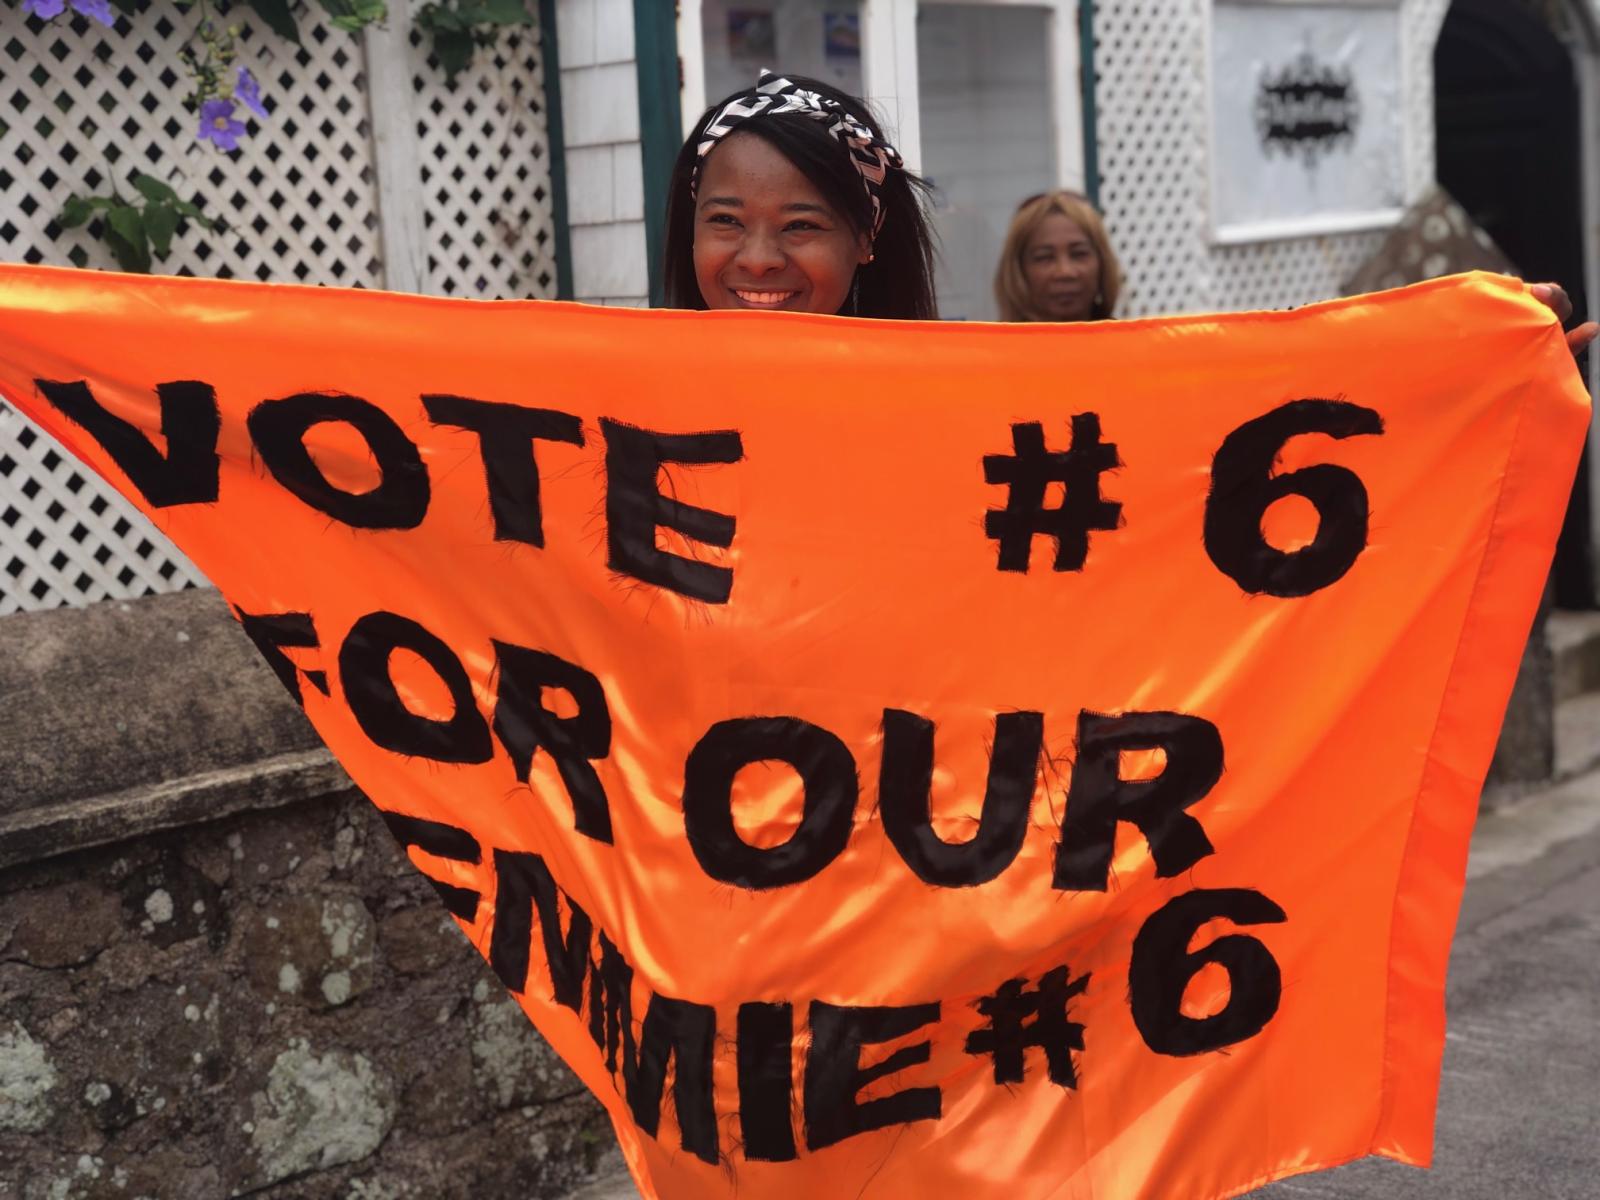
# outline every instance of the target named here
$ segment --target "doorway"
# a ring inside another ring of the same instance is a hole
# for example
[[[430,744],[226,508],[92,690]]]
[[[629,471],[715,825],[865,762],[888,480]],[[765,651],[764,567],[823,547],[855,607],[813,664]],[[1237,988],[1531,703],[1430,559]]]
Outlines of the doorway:
[[[1587,312],[1581,90],[1573,52],[1582,33],[1568,0],[1452,0],[1434,51],[1438,179],[1530,281],[1555,281],[1566,289],[1578,313]],[[1590,489],[1591,455],[1585,450],[1558,545],[1551,579],[1558,608],[1596,608],[1594,526]]]

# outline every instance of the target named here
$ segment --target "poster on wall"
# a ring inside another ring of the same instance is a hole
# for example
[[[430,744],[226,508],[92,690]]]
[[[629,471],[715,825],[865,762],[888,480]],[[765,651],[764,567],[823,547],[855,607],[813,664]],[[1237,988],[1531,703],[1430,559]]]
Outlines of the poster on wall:
[[[753,85],[761,68],[820,79],[855,95],[862,92],[860,0],[701,0],[700,13],[705,98],[711,102]]]
[[[1380,227],[1397,221],[1404,204],[1403,64],[1399,4],[1393,0],[1354,4],[1306,3],[1295,0],[1214,0],[1210,58],[1212,232],[1218,242],[1231,243]]]
[[[727,14],[728,54],[735,61],[757,61],[764,65],[776,60],[776,34],[773,14],[765,9],[733,8]]]

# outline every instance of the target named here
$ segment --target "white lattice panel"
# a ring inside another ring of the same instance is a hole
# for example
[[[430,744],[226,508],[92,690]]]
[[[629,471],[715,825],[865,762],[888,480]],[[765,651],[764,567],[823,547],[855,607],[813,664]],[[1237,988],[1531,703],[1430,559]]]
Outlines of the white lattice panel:
[[[415,98],[427,241],[427,289],[434,294],[495,298],[554,298],[557,284],[547,121],[539,29],[534,25],[503,31],[493,46],[479,50],[472,65],[458,76],[454,90],[439,88],[440,70],[429,59],[420,35],[412,33],[411,87]]]
[[[105,194],[110,173],[125,196],[134,194],[128,179],[135,170],[163,179],[227,225],[214,233],[188,222],[156,269],[166,273],[361,285],[382,281],[360,42],[302,15],[303,48],[260,30],[241,6],[228,19],[243,26],[240,59],[260,79],[271,118],[255,124],[235,155],[222,154],[194,139],[195,116],[182,106],[187,87],[176,54],[196,13],[154,3],[108,30],[72,12],[45,24],[10,6],[0,8],[0,256],[13,261],[113,268],[116,262],[90,227],[63,231],[53,219],[69,194]],[[0,414],[0,613],[148,594],[205,582],[194,567],[128,503],[97,479],[79,470],[55,443],[8,410]]]
[[[70,11],[49,24],[24,15],[16,4],[0,5],[0,260],[109,268],[116,264],[92,227],[61,231],[53,219],[69,194],[104,194],[109,173],[126,196],[134,170],[158,177],[228,226],[213,234],[190,222],[154,270],[171,273],[350,286],[385,284],[379,189],[363,39],[318,21],[317,6],[296,5],[304,45],[299,48],[260,27],[240,4],[226,18],[242,26],[240,61],[258,77],[270,117],[254,122],[234,155],[195,140],[196,118],[181,103],[189,87],[176,54],[198,14],[160,1],[106,29]],[[419,144],[418,178],[399,180],[402,189],[422,192],[429,270],[421,285],[435,293],[494,297],[554,296],[556,279],[548,138],[538,29],[534,26],[507,31],[450,89],[413,34],[406,96]],[[154,527],[104,484],[77,469],[54,441],[0,405],[0,613],[148,594],[205,581]]]
[[[1340,284],[1381,242],[1381,232],[1289,239],[1239,246],[1213,246],[1208,226],[1206,22],[1210,19],[1211,0],[1097,0],[1095,8],[1097,133],[1101,199],[1112,239],[1127,277],[1119,314],[1129,316],[1185,311],[1288,307],[1337,296]],[[1434,157],[1432,52],[1448,0],[1404,0],[1401,17],[1407,86],[1404,119],[1411,149],[1405,180],[1408,198],[1417,199],[1432,183]]]
[[[8,260],[114,268],[114,259],[88,227],[62,232],[53,219],[68,194],[103,194],[109,169],[124,195],[134,195],[127,179],[135,169],[162,179],[229,227],[211,234],[192,222],[173,240],[173,253],[155,268],[166,273],[352,285],[378,285],[382,275],[360,41],[300,13],[303,48],[260,29],[243,5],[230,10],[227,20],[243,25],[240,59],[260,80],[270,119],[255,123],[232,155],[195,140],[196,117],[182,105],[189,85],[176,56],[198,14],[155,2],[108,30],[70,11],[49,24],[22,15],[20,7],[0,7],[0,254]]]
[[[144,595],[205,583],[204,578],[145,517],[73,460],[58,444],[4,405],[0,405],[0,613],[86,604],[103,599]]]

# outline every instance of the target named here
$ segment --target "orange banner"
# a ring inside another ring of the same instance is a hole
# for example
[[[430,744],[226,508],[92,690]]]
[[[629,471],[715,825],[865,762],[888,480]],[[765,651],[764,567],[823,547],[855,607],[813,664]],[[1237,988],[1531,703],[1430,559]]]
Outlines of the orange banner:
[[[1588,419],[1588,402],[1552,315],[1513,280],[1477,275],[1296,311],[1053,327],[898,323],[783,314],[649,312],[8,268],[0,270],[0,392],[147,511],[219,586],[263,654],[537,1026],[609,1108],[641,1191],[656,1197],[1211,1198],[1369,1153],[1426,1163],[1444,1027],[1443,983],[1476,800],[1546,571]]]

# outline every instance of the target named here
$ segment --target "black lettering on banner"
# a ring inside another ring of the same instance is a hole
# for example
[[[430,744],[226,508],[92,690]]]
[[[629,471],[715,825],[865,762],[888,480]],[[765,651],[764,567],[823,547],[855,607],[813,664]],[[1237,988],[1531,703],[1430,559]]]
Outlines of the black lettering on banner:
[[[537,440],[555,441],[584,446],[580,418],[563,412],[442,394],[426,394],[421,401],[433,422],[469,430],[478,436],[480,455],[484,468],[496,540],[519,542],[544,547],[539,473],[535,449]]]
[[[247,415],[247,425],[256,448],[267,469],[284,488],[311,507],[347,525],[365,529],[411,529],[421,524],[431,497],[429,476],[416,446],[385,411],[361,397],[332,393],[300,393],[256,405]],[[334,486],[320,470],[304,443],[305,434],[315,425],[330,422],[345,423],[362,435],[382,474],[376,487],[362,493],[351,493]]]
[[[433,856],[474,865],[481,863],[481,850],[477,841],[465,830],[455,826],[380,809],[380,815],[403,851],[414,846]],[[480,892],[439,881],[423,871],[423,875],[434,889],[447,911],[469,923],[475,919],[480,899]]]
[[[1376,411],[1343,401],[1300,398],[1243,424],[1226,437],[1214,458],[1204,520],[1204,545],[1215,566],[1247,592],[1284,597],[1307,596],[1338,581],[1350,568],[1368,544],[1369,498],[1361,479],[1346,467],[1323,463],[1278,475],[1270,473],[1285,443],[1292,437],[1315,433],[1338,439],[1384,433],[1384,423]],[[1260,524],[1267,510],[1278,498],[1300,494],[1318,509],[1318,528],[1313,542],[1289,553],[1267,543]]]
[[[1044,974],[1035,989],[1028,990],[1024,979],[1007,980],[994,993],[975,1002],[979,1013],[988,1018],[988,1023],[968,1035],[964,1048],[969,1055],[991,1057],[995,1084],[1016,1084],[1024,1081],[1026,1048],[1035,1047],[1044,1051],[1049,1081],[1064,1088],[1075,1089],[1078,1082],[1071,1051],[1084,1049],[1084,1026],[1068,1019],[1068,1001],[1085,992],[1090,977],[1086,974],[1073,980],[1065,964]]]
[[[716,1026],[715,1010],[711,1007],[652,994],[636,1047],[632,1022],[631,991],[633,971],[604,933],[600,933],[601,962],[591,966],[590,1033],[605,1054],[607,1068],[615,1077],[620,1063],[624,1094],[636,1125],[652,1137],[657,1137],[669,1058],[675,1060],[672,1094],[683,1148],[709,1164],[719,1161],[712,1081],[712,1066]]]
[[[736,518],[661,495],[658,486],[658,473],[664,464],[733,464],[744,458],[739,431],[717,431],[687,434],[661,434],[602,417],[601,424],[606,440],[606,517],[608,525],[608,566],[635,578],[708,603],[727,603],[732,590],[733,570],[662,551],[656,544],[656,528],[668,528],[698,542],[725,550],[732,545]]]
[[[508,990],[517,993],[525,992],[529,970],[532,913],[538,913],[544,952],[549,964],[555,1002],[580,1014],[585,974],[589,961],[593,927],[590,918],[570,896],[565,896],[570,913],[569,932],[563,937],[557,896],[563,896],[542,858],[531,853],[494,849],[493,856],[497,879],[494,922],[489,956],[491,967]]]
[[[942,1107],[942,1094],[937,1086],[909,1088],[862,1103],[857,1094],[874,1081],[930,1059],[930,1042],[923,1041],[898,1049],[873,1065],[862,1067],[860,1059],[862,1047],[892,1041],[940,1019],[939,1003],[892,1007],[844,1007],[813,1000],[808,1013],[812,1039],[806,1059],[803,1102],[806,1143],[810,1150],[822,1149],[852,1136],[893,1125],[940,1118]]]
[[[1121,465],[1115,444],[1102,442],[1099,415],[1091,412],[1072,416],[1070,445],[1067,451],[1048,451],[1040,422],[1012,423],[1013,454],[983,456],[985,482],[1008,485],[1006,508],[989,510],[985,516],[985,535],[998,542],[998,570],[1027,573],[1034,536],[1044,535],[1053,538],[1057,546],[1052,568],[1057,572],[1082,570],[1087,556],[1090,530],[1116,530],[1121,520],[1121,503],[1101,498],[1100,475]],[[1053,509],[1044,507],[1049,483],[1063,484],[1062,504]]]
[[[934,723],[914,713],[886,708],[883,718],[883,746],[880,779],[880,808],[886,833],[905,862],[921,880],[933,885],[951,887],[975,886],[996,878],[1013,861],[1023,844],[1043,737],[1043,716],[1038,712],[998,713],[987,786],[977,830],[969,840],[957,843],[946,842],[932,829],[931,792],[934,763]]]
[[[603,687],[593,674],[552,654],[496,641],[499,681],[493,728],[511,758],[517,780],[527,783],[533,758],[541,748],[551,756],[574,806],[576,831],[607,844],[613,840],[608,800],[591,760],[606,758],[611,750],[612,724]],[[575,715],[560,718],[544,706],[543,688],[565,689],[578,705]]]
[[[1118,821],[1134,824],[1147,839],[1158,877],[1170,877],[1186,870],[1215,851],[1199,822],[1184,811],[1208,794],[1223,771],[1223,744],[1216,726],[1201,717],[1172,712],[1155,711],[1110,715],[1082,712],[1078,721],[1077,756],[1072,768],[1062,833],[1055,857],[1053,886],[1060,890],[1105,891],[1108,887]],[[1161,749],[1167,761],[1159,774],[1148,780],[1125,780],[1120,777],[1121,753]]]
[[[1133,1021],[1150,1050],[1168,1056],[1190,1056],[1226,1047],[1254,1036],[1274,1017],[1281,997],[1281,972],[1269,950],[1256,938],[1242,934],[1224,935],[1197,952],[1188,947],[1203,924],[1221,918],[1242,926],[1285,922],[1287,916],[1279,906],[1254,889],[1202,889],[1175,896],[1147,919],[1134,940],[1129,973],[1129,993]],[[1221,1011],[1199,1019],[1182,1013],[1183,996],[1190,980],[1210,962],[1223,967],[1229,976],[1229,1001]]]
[[[816,875],[844,850],[851,834],[859,790],[855,759],[841,740],[828,730],[795,717],[750,717],[722,721],[712,726],[691,751],[686,762],[683,801],[686,835],[698,862],[711,878],[747,889],[769,889],[799,883]],[[740,769],[758,762],[785,762],[794,768],[803,783],[803,809],[799,826],[784,844],[762,849],[744,842],[736,829],[732,811],[732,785]]]
[[[590,965],[589,1016],[590,1035],[595,1044],[603,1053],[607,1070],[614,1076],[618,1070],[618,1054],[624,1029],[632,1029],[631,989],[633,970],[603,931],[598,934],[599,956]]]
[[[476,706],[466,669],[445,643],[417,622],[390,612],[378,611],[359,618],[346,637],[339,652],[339,670],[346,701],[362,730],[376,745],[397,753],[453,763],[483,763],[494,754],[488,725]],[[390,675],[390,656],[401,647],[415,653],[427,663],[450,692],[455,710],[447,720],[418,715],[406,707]]]
[[[738,1009],[736,1038],[739,1117],[745,1159],[757,1161],[788,1161],[797,1157],[791,1117],[792,1078],[793,1006],[788,1003],[745,1002]]]
[[[216,446],[221,424],[220,411],[212,386],[200,381],[174,381],[155,385],[160,407],[161,432],[167,444],[166,455],[161,454],[139,428],[102,406],[84,381],[64,382],[35,379],[35,385],[48,402],[93,436],[149,505],[156,508],[218,500],[221,468]]]
[[[283,651],[284,647],[318,649],[320,645],[311,614],[302,612],[253,615],[235,606],[234,611],[244,631],[279,680],[297,703],[303,707],[304,702],[299,682],[300,670]],[[326,674],[324,670],[307,670],[302,673],[310,683],[326,697],[331,693]]]

